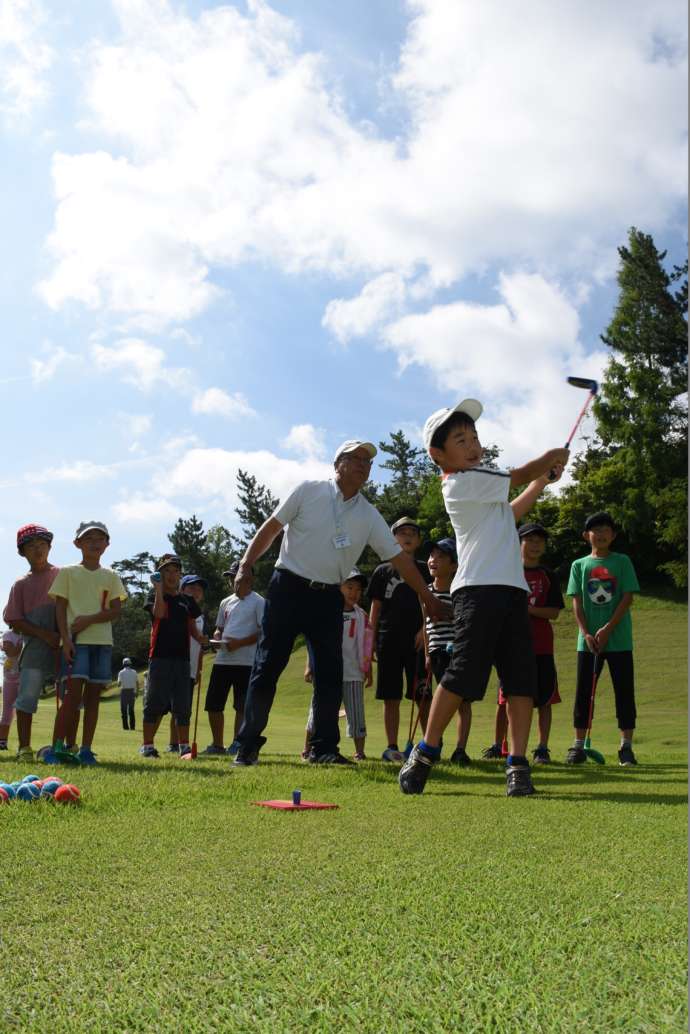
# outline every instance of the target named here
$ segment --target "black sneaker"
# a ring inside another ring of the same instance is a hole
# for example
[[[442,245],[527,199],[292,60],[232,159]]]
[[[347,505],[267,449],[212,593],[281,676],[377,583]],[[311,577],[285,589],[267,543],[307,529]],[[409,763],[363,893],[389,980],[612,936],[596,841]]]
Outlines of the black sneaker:
[[[424,789],[429,773],[436,759],[423,750],[417,745],[413,749],[409,757],[401,767],[398,779],[401,790],[404,794],[421,794]]]
[[[637,760],[631,746],[623,746],[618,752],[619,765],[622,767],[627,767],[637,765]]]
[[[503,756],[501,750],[501,746],[494,743],[482,752],[482,759],[487,760],[501,760]]]
[[[456,764],[461,767],[468,767],[472,762],[465,749],[461,747],[457,747],[452,754],[450,758],[451,762]]]
[[[232,762],[233,767],[246,767],[253,766],[258,764],[260,748],[266,743],[266,737],[260,736],[257,740],[255,747],[248,747],[241,744]]]
[[[586,763],[587,757],[584,748],[573,746],[568,751],[565,760],[566,764],[573,765],[578,765]]]
[[[551,761],[550,753],[547,747],[540,746],[533,750],[533,764],[549,764]]]
[[[506,795],[510,797],[517,796],[528,796],[536,793],[531,778],[530,767],[524,766],[508,766],[506,770]]]
[[[312,750],[309,755],[307,763],[325,765],[325,764],[346,765],[351,766],[354,762],[344,756],[338,751],[317,754]]]
[[[172,753],[179,754],[179,743],[169,743],[165,749],[165,753]]]

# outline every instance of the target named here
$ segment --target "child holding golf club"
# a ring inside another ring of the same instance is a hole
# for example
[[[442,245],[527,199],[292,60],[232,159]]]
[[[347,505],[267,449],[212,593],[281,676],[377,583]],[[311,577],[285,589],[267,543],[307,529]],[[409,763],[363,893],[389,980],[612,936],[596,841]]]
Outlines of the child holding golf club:
[[[548,764],[551,760],[548,744],[552,719],[552,705],[560,702],[554,656],[552,621],[556,621],[565,605],[557,577],[553,572],[541,564],[541,559],[546,549],[548,532],[540,523],[526,523],[517,528],[525,578],[529,587],[528,611],[537,667],[537,691],[534,704],[538,711],[539,742],[532,755],[534,764]],[[508,725],[505,698],[499,683],[495,728],[495,741],[482,755],[484,759],[502,758],[502,744],[507,734]],[[546,485],[552,479],[544,479]]]
[[[80,524],[75,534],[74,545],[82,554],[81,563],[60,569],[48,593],[55,601],[57,627],[61,636],[63,657],[61,675],[66,691],[55,720],[52,749],[45,753],[43,761],[51,765],[63,759],[65,741],[77,730],[80,706],[83,700],[82,745],[76,756],[80,764],[93,765],[97,763],[91,748],[97,725],[101,690],[112,680],[112,625],[120,616],[121,604],[127,594],[119,575],[113,570],[101,566],[100,561],[110,542],[109,533],[105,524],[99,521],[85,521]]]
[[[239,593],[232,593],[220,602],[212,645],[217,649],[207,690],[205,706],[212,735],[212,742],[204,751],[204,755],[236,755],[239,747],[236,737],[244,717],[245,700],[265,608],[265,599],[253,590],[253,568],[248,570],[248,580]],[[226,752],[224,744],[224,711],[231,689],[233,693],[233,708],[235,713],[232,742]],[[234,562],[224,574],[229,578],[232,586],[239,568],[239,562]]]
[[[167,553],[158,558],[155,571],[151,578],[154,587],[145,606],[152,620],[151,639],[149,654],[149,675],[143,714],[143,742],[139,753],[146,758],[159,758],[154,743],[155,736],[164,714],[171,712],[176,722],[180,757],[190,753],[189,729],[192,704],[192,694],[190,684],[190,637],[203,642],[203,638],[196,628],[196,620],[202,613],[193,597],[180,592],[181,560],[173,554]]]
[[[47,595],[59,569],[48,562],[53,534],[41,525],[29,524],[18,529],[16,540],[18,553],[26,559],[29,566],[28,574],[18,579],[11,588],[8,601],[3,612],[3,618],[7,625],[22,636],[23,648],[19,664],[19,684],[15,707],[18,746],[17,761],[30,762],[34,756],[31,746],[32,722],[44,684],[54,678],[59,658],[60,639],[55,620],[55,602]]]
[[[423,675],[423,616],[418,596],[403,579],[392,564],[388,562],[379,565],[372,574],[368,592],[371,603],[369,618],[376,645],[377,673],[376,699],[383,701],[385,730],[387,746],[382,755],[384,761],[398,763],[405,759],[398,746],[401,701],[403,694],[403,679],[405,679],[407,700],[419,697],[419,706],[424,722],[430,705],[430,694],[426,691]],[[391,526],[391,531],[405,554],[413,558],[421,543],[420,528],[411,517],[402,517]],[[424,580],[428,581],[428,570],[425,564],[415,561],[417,567]]]
[[[440,756],[441,737],[462,700],[472,701],[483,699],[493,664],[497,669],[507,701],[510,747],[506,770],[507,796],[525,796],[534,793],[526,751],[537,684],[536,667],[528,617],[528,586],[524,578],[513,509],[508,501],[510,488],[531,482],[523,497],[536,497],[543,487],[542,480],[552,469],[557,478],[568,458],[568,449],[555,449],[511,472],[481,467],[482,449],[475,426],[484,408],[475,399],[466,399],[454,406],[436,411],[426,421],[423,433],[425,448],[443,473],[443,493],[446,509],[455,531],[459,565],[451,586],[454,615],[454,639],[451,660],[434,695],[425,734],[399,772],[399,784],[404,794],[422,793],[431,768]]]
[[[366,613],[359,605],[367,586],[367,578],[355,567],[340,586],[344,601],[342,650],[343,656],[343,701],[347,722],[346,735],[354,740],[355,750],[353,760],[357,762],[366,760],[365,749],[366,728],[364,702],[364,688],[372,686],[372,658],[373,636]],[[304,749],[302,755],[303,760],[308,760],[310,749],[310,739],[313,732],[313,700],[308,716]],[[311,654],[309,656],[304,677],[310,684],[313,680]]]
[[[433,580],[430,586],[431,591],[444,602],[453,605],[450,590],[458,565],[455,540],[451,538],[443,538],[432,543],[427,565]],[[425,614],[425,659],[427,676],[435,678],[437,685],[441,681],[450,661],[454,632],[453,621],[432,623]],[[472,719],[472,702],[461,700],[458,711],[457,728],[457,745],[450,758],[452,762],[462,767],[472,764],[466,750]],[[412,748],[412,734],[407,748]]]
[[[190,679],[192,702],[202,659],[202,646],[207,644],[208,640],[204,633],[205,618],[202,613],[193,621],[200,638],[195,638],[190,634]],[[180,583],[180,588],[183,594],[191,596],[201,610],[208,582],[195,574],[189,574],[182,577]],[[167,749],[167,753],[180,753],[180,748],[179,736],[175,719],[171,714],[170,725],[170,739]]]
[[[573,609],[578,628],[576,697],[574,711],[575,740],[566,757],[566,763],[575,765],[584,763],[589,755],[602,762],[603,757],[591,749],[590,738],[596,685],[604,664],[608,662],[615,698],[616,714],[621,738],[618,753],[619,764],[623,767],[637,765],[632,743],[636,719],[634,683],[632,622],[630,611],[634,593],[639,591],[639,585],[632,562],[627,555],[610,551],[617,532],[616,524],[608,512],[601,511],[587,517],[582,538],[590,546],[591,554],[573,561],[566,594],[573,599]]]

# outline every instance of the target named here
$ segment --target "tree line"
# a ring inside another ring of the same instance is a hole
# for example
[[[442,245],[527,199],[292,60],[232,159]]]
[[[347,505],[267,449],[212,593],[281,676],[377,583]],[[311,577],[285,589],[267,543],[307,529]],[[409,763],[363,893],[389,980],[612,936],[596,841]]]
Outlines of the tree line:
[[[679,588],[687,588],[687,327],[688,263],[666,270],[666,253],[658,251],[651,236],[631,228],[626,245],[619,248],[618,299],[611,319],[601,338],[611,354],[593,408],[595,431],[571,462],[572,481],[557,496],[547,489],[529,516],[549,528],[550,538],[545,561],[565,576],[573,559],[583,553],[581,533],[586,515],[600,509],[608,509],[621,528],[616,548],[631,554],[640,577],[646,584],[664,582]],[[198,516],[178,519],[168,537],[185,570],[207,579],[206,608],[213,621],[218,603],[229,591],[221,572],[242,555],[250,539],[279,504],[268,488],[246,471],[237,471],[239,536],[220,524],[205,529]],[[369,481],[362,491],[390,524],[403,515],[415,517],[428,540],[453,534],[443,504],[439,471],[424,452],[399,429],[379,444],[379,467],[389,475],[385,482]],[[143,609],[155,558],[147,552],[113,563],[129,592],[121,620],[115,626],[114,662],[118,667],[123,655],[142,665],[148,653],[149,621]],[[264,594],[280,547],[280,538],[255,567],[255,588]],[[366,575],[380,561],[369,549],[359,562]],[[501,451],[493,444],[485,448],[485,462],[497,466]]]

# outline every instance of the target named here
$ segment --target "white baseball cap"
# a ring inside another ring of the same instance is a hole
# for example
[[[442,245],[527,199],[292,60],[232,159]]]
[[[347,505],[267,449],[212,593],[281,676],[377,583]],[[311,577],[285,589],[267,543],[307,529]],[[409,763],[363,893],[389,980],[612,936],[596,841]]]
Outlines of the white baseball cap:
[[[75,533],[75,540],[79,539],[90,530],[95,530],[103,533],[109,539],[109,532],[106,526],[103,522],[93,520],[91,521],[85,521],[80,524]]]
[[[465,413],[475,423],[483,412],[483,405],[476,399],[464,399],[453,407],[445,407],[434,412],[426,421],[423,430],[423,437],[424,447],[428,450],[436,430],[444,424],[454,413],[459,412]]]
[[[359,440],[347,440],[340,445],[336,451],[333,462],[336,463],[340,457],[344,454],[353,452],[360,448],[366,449],[371,460],[377,455],[377,449],[373,443]]]

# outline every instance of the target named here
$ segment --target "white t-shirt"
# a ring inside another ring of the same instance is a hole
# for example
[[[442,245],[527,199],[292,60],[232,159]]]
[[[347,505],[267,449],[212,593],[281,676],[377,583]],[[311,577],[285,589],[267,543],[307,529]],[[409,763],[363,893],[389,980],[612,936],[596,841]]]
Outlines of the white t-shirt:
[[[360,666],[358,646],[356,636],[356,619],[354,611],[343,611],[343,637],[342,644],[343,666],[343,682],[362,682],[364,677]]]
[[[126,690],[136,690],[138,687],[138,680],[136,671],[131,667],[125,667],[118,672],[117,682],[121,689]]]
[[[401,553],[401,548],[378,510],[359,493],[348,500],[344,499],[334,480],[301,482],[271,516],[286,528],[276,566],[308,579],[333,584],[340,584],[356,565],[365,547],[369,544],[382,560],[387,561]],[[335,540],[339,537],[344,544],[342,548],[336,548]]]
[[[442,489],[445,505],[456,535],[458,559],[458,569],[451,586],[451,593],[464,586],[483,585],[513,586],[529,592],[525,578],[514,514],[508,502],[511,473],[479,467],[444,476]]]
[[[195,639],[190,636],[190,677],[195,680],[197,679],[199,658],[201,651],[201,644]],[[203,615],[199,615],[195,620],[195,625],[199,634],[203,635],[204,623]]]
[[[226,639],[231,638],[242,639],[260,633],[265,605],[265,599],[255,592],[251,592],[241,599],[234,594],[221,601],[215,627],[221,630],[221,638]],[[218,650],[214,664],[250,666],[253,664],[257,644],[253,643],[231,651],[224,648]]]

